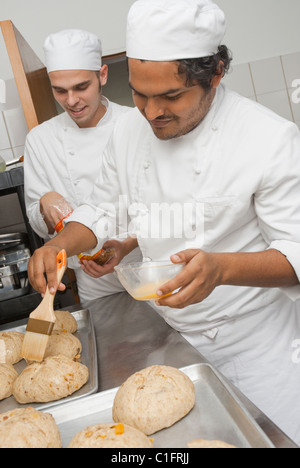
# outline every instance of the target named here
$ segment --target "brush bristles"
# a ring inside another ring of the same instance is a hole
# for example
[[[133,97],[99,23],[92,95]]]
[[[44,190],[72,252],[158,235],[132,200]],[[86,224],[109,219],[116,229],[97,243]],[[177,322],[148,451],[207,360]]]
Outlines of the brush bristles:
[[[48,342],[49,335],[42,334],[28,331],[26,331],[22,347],[22,351],[21,353],[22,357],[26,360],[35,361],[41,362],[43,360]]]

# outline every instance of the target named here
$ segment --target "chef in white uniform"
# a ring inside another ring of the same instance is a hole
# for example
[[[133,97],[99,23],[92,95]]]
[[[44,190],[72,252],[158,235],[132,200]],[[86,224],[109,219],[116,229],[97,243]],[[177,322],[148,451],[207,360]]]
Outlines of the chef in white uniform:
[[[100,38],[87,31],[71,29],[54,33],[47,37],[44,44],[45,60],[55,98],[65,112],[34,128],[27,137],[25,147],[25,198],[28,218],[33,229],[41,238],[48,240],[55,234],[54,227],[73,210],[84,203],[92,189],[95,180],[101,168],[102,155],[118,117],[131,109],[111,102],[102,95],[102,87],[107,83],[108,67],[102,64],[102,50]],[[99,279],[88,276],[81,268],[77,256],[69,260],[69,267],[75,270],[79,295],[82,301],[124,291],[114,272]],[[140,259],[137,251],[132,254],[133,258]]]
[[[73,253],[86,248],[94,248],[115,216],[103,203],[108,202],[120,207],[120,194],[127,202],[129,229],[136,234],[144,259],[163,260],[171,258],[174,263],[187,263],[182,272],[157,292],[161,297],[172,291],[176,292],[152,304],[161,316],[220,370],[296,442],[300,443],[300,407],[298,401],[300,386],[300,370],[297,348],[300,336],[300,134],[297,126],[254,102],[231,92],[222,85],[221,78],[228,65],[227,48],[221,45],[225,30],[224,13],[209,0],[138,0],[131,8],[128,16],[127,45],[130,84],[137,108],[118,120],[105,153],[100,180],[92,194],[90,203],[74,211],[61,235],[36,252],[29,262],[29,278],[38,290],[44,291],[45,283],[42,273],[47,265],[49,287],[56,291],[55,257],[60,248],[67,248]],[[213,63],[217,66],[207,85],[207,73]],[[159,210],[169,206],[169,216],[158,216]],[[71,241],[76,234],[76,243]]]

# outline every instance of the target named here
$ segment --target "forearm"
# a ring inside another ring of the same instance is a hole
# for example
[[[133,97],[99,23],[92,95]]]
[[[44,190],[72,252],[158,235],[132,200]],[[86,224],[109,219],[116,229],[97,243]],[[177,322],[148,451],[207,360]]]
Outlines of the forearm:
[[[298,285],[299,281],[293,267],[282,253],[273,249],[261,252],[247,253],[221,253],[211,254],[215,259],[219,267],[219,284],[226,285],[230,285],[260,287],[284,287]]]
[[[69,222],[66,226],[59,234],[45,244],[48,246],[54,246],[60,249],[65,249],[68,257],[79,254],[83,252],[87,251],[93,248],[97,245],[97,240],[95,236],[91,230],[85,226],[79,223],[75,222]]]

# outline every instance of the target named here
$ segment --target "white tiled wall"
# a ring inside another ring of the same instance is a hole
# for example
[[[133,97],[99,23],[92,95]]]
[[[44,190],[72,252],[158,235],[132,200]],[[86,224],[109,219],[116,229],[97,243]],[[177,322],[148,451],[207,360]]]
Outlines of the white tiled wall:
[[[290,54],[244,64],[234,65],[231,71],[224,79],[224,83],[233,90],[245,96],[255,100],[261,104],[271,109],[283,117],[294,122],[300,127],[300,103],[296,102],[295,98],[295,94],[297,94],[300,102],[300,52],[298,53]],[[298,80],[299,91],[297,92],[297,87],[294,80]]]
[[[13,79],[6,81],[6,104],[0,104],[0,154],[7,162],[17,158],[23,155],[25,139],[28,132],[28,129],[20,101],[15,83]]]

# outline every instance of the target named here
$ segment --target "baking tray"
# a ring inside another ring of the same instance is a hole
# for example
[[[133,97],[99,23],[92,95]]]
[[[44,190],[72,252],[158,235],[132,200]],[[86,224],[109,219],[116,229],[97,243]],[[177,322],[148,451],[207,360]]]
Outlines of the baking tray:
[[[13,396],[0,401],[0,413],[8,411],[15,408],[22,408],[28,406],[38,409],[43,409],[67,402],[76,400],[80,398],[85,397],[98,391],[98,376],[97,353],[95,333],[93,324],[89,310],[81,310],[72,313],[78,324],[78,329],[74,335],[81,341],[82,347],[82,352],[79,361],[87,366],[89,370],[89,380],[83,387],[68,397],[55,401],[44,403],[33,403],[22,405],[17,402]],[[15,331],[25,333],[28,319],[26,319],[0,326],[0,331]],[[26,362],[23,360],[13,366],[19,374],[26,366]]]
[[[234,393],[215,369],[210,364],[196,364],[180,369],[189,376],[195,385],[196,403],[191,412],[184,418],[171,427],[158,432],[152,436],[154,448],[186,448],[189,441],[199,438],[210,440],[220,440],[234,445],[238,448],[275,448],[272,443],[243,406]],[[49,411],[55,419],[61,432],[63,447],[66,448],[75,434],[90,425],[113,422],[112,417],[112,407],[117,387],[79,400],[54,407]]]

